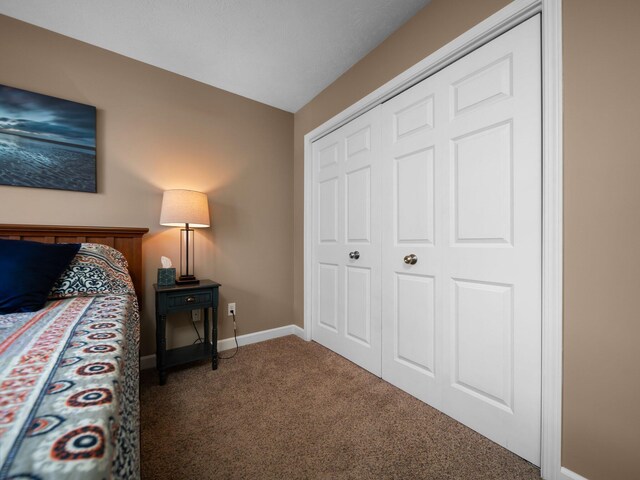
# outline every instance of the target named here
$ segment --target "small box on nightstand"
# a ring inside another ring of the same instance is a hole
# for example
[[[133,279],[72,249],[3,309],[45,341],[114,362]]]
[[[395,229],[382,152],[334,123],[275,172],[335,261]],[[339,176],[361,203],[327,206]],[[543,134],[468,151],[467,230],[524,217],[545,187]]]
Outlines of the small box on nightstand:
[[[176,268],[158,268],[157,284],[160,286],[171,286],[175,285],[176,275]]]

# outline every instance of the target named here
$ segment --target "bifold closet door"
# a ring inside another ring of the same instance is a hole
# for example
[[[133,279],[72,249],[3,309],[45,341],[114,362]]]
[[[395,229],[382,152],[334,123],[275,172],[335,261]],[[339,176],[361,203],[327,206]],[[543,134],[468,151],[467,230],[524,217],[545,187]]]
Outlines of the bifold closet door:
[[[381,124],[382,214],[382,377],[537,465],[540,461],[541,327],[541,148],[540,20],[538,15],[511,30],[424,81],[383,104]]]
[[[313,227],[314,250],[313,254],[312,339],[377,375],[381,375],[381,329],[380,312],[381,308],[380,267],[380,184],[379,159],[380,131],[379,124],[380,108],[379,106],[319,140],[313,144],[313,204],[315,221]]]

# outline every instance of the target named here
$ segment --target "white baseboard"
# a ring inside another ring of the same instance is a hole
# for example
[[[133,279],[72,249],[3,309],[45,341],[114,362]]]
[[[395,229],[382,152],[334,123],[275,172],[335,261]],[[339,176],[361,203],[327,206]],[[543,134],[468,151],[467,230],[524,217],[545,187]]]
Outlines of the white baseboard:
[[[292,334],[293,334],[304,340],[306,340],[305,332],[304,328],[300,327],[296,325],[289,325],[292,329]]]
[[[304,340],[304,329],[296,325],[288,325],[282,327],[261,331],[239,336],[237,337],[238,345],[243,346],[289,335],[296,335]],[[142,370],[154,368],[156,363],[156,356],[154,354],[140,357],[140,369]],[[218,351],[223,351],[235,348],[235,343],[234,338],[228,338],[217,341],[217,347]]]
[[[564,467],[561,467],[560,472],[560,480],[588,480],[587,478],[580,475]]]

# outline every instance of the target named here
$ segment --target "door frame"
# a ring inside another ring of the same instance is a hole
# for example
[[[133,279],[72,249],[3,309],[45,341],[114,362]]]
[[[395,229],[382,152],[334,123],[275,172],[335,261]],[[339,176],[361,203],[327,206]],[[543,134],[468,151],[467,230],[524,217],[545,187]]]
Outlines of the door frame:
[[[304,136],[304,339],[311,340],[312,311],[311,307],[313,251],[312,166],[312,142],[327,134],[447,66],[508,30],[537,14],[542,13],[542,156],[543,173],[542,178],[542,366],[541,475],[548,480],[561,480],[568,477],[561,470],[563,305],[563,190],[562,29],[562,0],[514,0],[514,1],[399,75]]]

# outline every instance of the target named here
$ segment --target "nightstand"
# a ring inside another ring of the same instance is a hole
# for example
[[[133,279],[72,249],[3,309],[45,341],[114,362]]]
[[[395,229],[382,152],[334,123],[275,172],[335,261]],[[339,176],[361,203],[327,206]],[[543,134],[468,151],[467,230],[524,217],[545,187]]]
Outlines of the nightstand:
[[[160,385],[165,385],[167,376],[167,369],[176,366],[191,362],[210,358],[213,370],[217,369],[218,364],[217,347],[217,313],[220,283],[209,280],[200,280],[199,284],[183,285],[177,285],[165,287],[154,284],[156,304],[156,365],[158,372]],[[204,309],[204,342],[168,350],[166,348],[166,323],[167,315],[175,312],[196,310],[194,309]],[[211,338],[209,334],[209,308],[212,308],[212,319]]]

